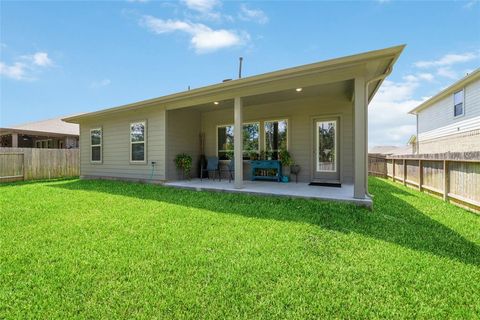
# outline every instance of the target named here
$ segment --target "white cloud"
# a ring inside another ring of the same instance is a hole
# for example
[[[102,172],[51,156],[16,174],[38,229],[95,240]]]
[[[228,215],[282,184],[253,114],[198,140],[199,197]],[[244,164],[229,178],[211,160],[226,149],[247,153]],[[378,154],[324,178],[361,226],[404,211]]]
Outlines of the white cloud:
[[[457,79],[458,77],[458,76],[457,72],[456,72],[449,67],[442,67],[437,69],[437,74],[440,76],[445,77],[451,79]]]
[[[30,55],[24,55],[17,58],[16,60],[20,60],[9,65],[3,62],[0,62],[0,75],[16,80],[34,80],[33,74],[40,71],[40,69],[52,66],[54,62],[48,57],[48,53],[44,52],[37,52]]]
[[[415,82],[424,80],[429,82],[434,80],[434,75],[430,73],[418,73],[414,75],[411,74],[403,77],[404,80],[408,82]]]
[[[246,33],[241,33],[232,30],[220,29],[215,30],[201,23],[193,23],[188,21],[174,20],[165,20],[146,15],[140,20],[140,24],[155,33],[160,34],[172,33],[177,31],[185,33],[191,37],[190,42],[197,53],[205,53],[214,51],[225,48],[242,45],[249,40],[249,35]]]
[[[242,20],[249,21],[253,21],[257,22],[261,24],[265,24],[268,23],[269,19],[268,17],[262,10],[258,9],[252,9],[248,8],[245,4],[241,4],[240,9],[239,18]]]
[[[381,145],[406,145],[408,140],[411,135],[416,133],[415,117],[407,113],[427,99],[426,98],[418,99],[414,99],[414,93],[420,85],[419,78],[406,76],[403,82],[396,82],[385,80],[382,86],[370,104],[369,117],[369,147]]]
[[[480,0],[471,0],[467,2],[464,6],[464,8],[469,9],[470,9],[476,5],[476,4],[480,3]]]
[[[44,67],[49,66],[50,66],[53,64],[51,59],[49,58],[47,53],[45,52],[36,52],[32,57],[33,63],[36,65]]]
[[[445,55],[437,60],[423,61],[419,61],[414,64],[417,67],[421,68],[440,67],[448,66],[459,63],[464,63],[478,58],[480,54],[473,52],[468,52],[460,54],[449,54]]]
[[[17,62],[11,65],[8,65],[2,62],[0,62],[0,75],[2,75],[12,79],[19,80],[27,80],[29,79],[26,74],[27,74],[27,65],[23,63],[19,62]]]
[[[111,84],[111,80],[106,78],[100,81],[95,81],[91,83],[90,87],[93,88],[99,88],[107,86]]]
[[[186,17],[191,18],[198,20],[206,20],[218,22],[221,22],[222,20],[231,22],[234,20],[232,16],[223,14],[221,12],[214,10],[218,8],[216,7],[221,7],[222,3],[218,0],[182,0],[181,2],[190,10],[195,12],[197,15],[192,15],[188,13],[184,13]]]
[[[201,13],[206,13],[210,12],[221,3],[217,0],[182,0],[182,4],[183,2],[189,9],[200,12]]]

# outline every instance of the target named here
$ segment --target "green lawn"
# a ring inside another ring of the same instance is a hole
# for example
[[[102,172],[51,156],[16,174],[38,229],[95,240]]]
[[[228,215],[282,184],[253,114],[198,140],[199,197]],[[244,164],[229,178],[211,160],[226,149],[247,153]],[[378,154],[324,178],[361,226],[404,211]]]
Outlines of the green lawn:
[[[0,186],[0,319],[105,318],[189,318],[196,319],[219,318],[366,318],[478,318],[480,314],[480,216],[402,186],[379,179],[370,179],[371,191],[375,197],[374,212],[351,205],[307,200],[187,191],[149,185],[117,182],[69,180],[31,183],[15,183]]]

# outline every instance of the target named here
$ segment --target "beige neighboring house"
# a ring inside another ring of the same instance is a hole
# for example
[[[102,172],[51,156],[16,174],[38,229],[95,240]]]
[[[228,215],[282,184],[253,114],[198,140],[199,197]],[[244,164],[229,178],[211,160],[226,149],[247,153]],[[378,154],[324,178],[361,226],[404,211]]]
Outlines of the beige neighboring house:
[[[35,148],[79,148],[79,128],[78,124],[69,123],[62,120],[62,118],[56,118],[40,121],[27,123],[6,128],[0,128],[0,147]]]
[[[228,154],[232,154],[235,167],[233,188],[246,190],[254,185],[270,186],[271,190],[279,188],[295,187],[295,183],[251,182],[251,158],[262,152],[268,152],[275,162],[279,149],[286,148],[300,167],[298,188],[306,186],[311,182],[340,183],[350,193],[347,199],[369,199],[367,181],[367,133],[368,105],[385,78],[389,75],[404,46],[397,46],[239,79],[143,101],[66,118],[65,121],[80,124],[81,178],[91,178],[122,179],[162,183],[182,179],[173,161],[178,153],[187,153],[193,157],[193,176],[197,175],[200,152],[199,134],[204,135],[204,154],[208,157],[218,157],[225,165]],[[307,192],[323,192],[321,188],[310,186]]]
[[[375,146],[369,150],[369,154],[373,154],[389,156],[394,155],[405,155],[412,154],[412,146]]]
[[[408,155],[415,154],[416,152],[416,137],[417,136],[413,135],[408,139],[407,145],[401,146],[375,146],[369,149],[369,154],[373,154],[389,156],[394,155]]]
[[[459,152],[465,152],[480,151],[480,69],[477,69],[463,78],[429,99],[414,109],[409,112],[417,116],[417,152],[421,154],[432,153]]]

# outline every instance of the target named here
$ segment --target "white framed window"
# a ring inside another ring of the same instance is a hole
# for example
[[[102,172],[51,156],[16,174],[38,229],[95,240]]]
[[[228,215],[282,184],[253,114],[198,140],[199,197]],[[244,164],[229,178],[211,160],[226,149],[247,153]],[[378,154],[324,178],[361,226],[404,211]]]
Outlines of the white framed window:
[[[278,159],[278,152],[283,149],[288,150],[288,119],[280,119],[278,120],[268,120],[264,121],[264,129],[265,135],[264,139],[265,143],[265,152],[269,155],[276,160]]]
[[[91,154],[91,159],[90,159],[92,163],[101,163],[102,161],[102,149],[103,147],[102,142],[103,144],[102,128],[93,128],[90,130]]]
[[[137,122],[130,123],[130,163],[146,163],[146,143],[147,139],[146,134],[147,134],[146,125],[146,121],[141,121]]]
[[[258,122],[243,123],[243,147],[242,151],[243,155],[243,159],[247,160],[251,158],[254,153],[257,157],[259,155],[260,147],[259,143],[260,139],[260,123]],[[234,125],[223,125],[221,126],[217,126],[217,155],[220,160],[225,160],[233,158],[234,146]]]
[[[462,90],[455,92],[453,96],[454,104],[454,117],[464,116],[464,92],[463,88]]]

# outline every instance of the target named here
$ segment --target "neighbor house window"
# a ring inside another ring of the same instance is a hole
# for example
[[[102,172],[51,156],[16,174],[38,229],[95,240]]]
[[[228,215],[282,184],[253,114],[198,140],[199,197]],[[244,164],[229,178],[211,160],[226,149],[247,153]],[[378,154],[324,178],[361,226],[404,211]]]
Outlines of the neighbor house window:
[[[265,136],[265,151],[267,156],[271,156],[273,160],[274,159],[278,159],[278,151],[288,148],[288,120],[273,120],[264,122]]]
[[[464,93],[463,88],[462,90],[454,93],[454,115],[455,117],[460,116],[464,114]]]
[[[49,139],[47,140],[37,140],[35,143],[36,148],[53,148],[53,141]]]
[[[134,123],[131,123],[130,128],[130,152],[131,157],[130,160],[132,162],[146,162],[146,154],[145,156],[146,148],[146,122],[138,122]]]
[[[91,162],[101,163],[102,159],[102,129],[100,128],[90,129],[91,137]]]
[[[243,159],[247,160],[252,158],[256,158],[259,153],[259,130],[260,126],[258,122],[254,123],[247,123],[243,125]],[[227,125],[217,127],[218,155],[219,159],[222,160],[233,159],[234,151],[234,125]]]

